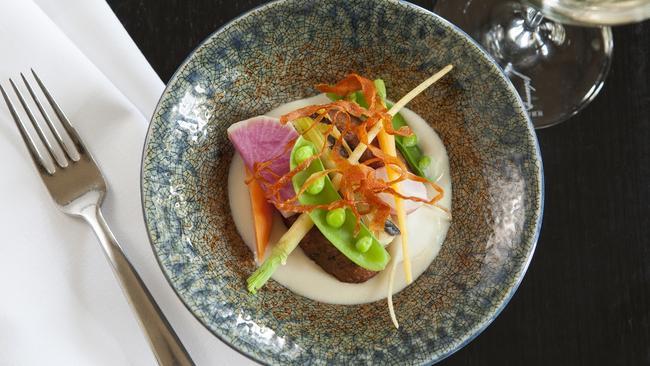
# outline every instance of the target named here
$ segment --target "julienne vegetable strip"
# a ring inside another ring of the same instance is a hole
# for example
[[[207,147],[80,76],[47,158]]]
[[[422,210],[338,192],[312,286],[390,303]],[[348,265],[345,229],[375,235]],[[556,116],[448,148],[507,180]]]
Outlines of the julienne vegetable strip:
[[[399,142],[400,152],[402,152],[410,166],[420,176],[424,177],[424,173],[417,163],[423,154],[416,145],[413,149],[406,149],[403,143],[403,139],[416,136],[414,133],[409,136],[394,136],[387,133],[383,129],[378,132],[378,139],[381,148],[387,155],[397,157],[396,146],[396,141],[399,137]],[[407,284],[412,283],[412,273],[410,261],[408,253],[408,235],[406,223],[406,214],[402,200],[398,195],[394,195],[395,206],[402,245],[403,258],[403,265]],[[384,104],[385,102],[387,95],[385,84],[382,79],[376,79],[374,82],[378,95]],[[358,103],[362,107],[367,108],[368,104],[365,99],[361,90],[349,95],[347,98]],[[393,128],[398,129],[407,125],[402,116],[397,112],[392,121]],[[401,176],[390,165],[386,165],[386,170],[389,181],[397,181]],[[394,183],[392,186],[395,191],[399,193],[399,183]],[[415,154],[414,148],[420,154],[416,161],[413,157]],[[335,98],[339,95],[333,94]],[[395,120],[398,120],[397,125]]]
[[[251,173],[247,167],[246,171],[247,175],[247,185],[248,185],[255,231],[257,261],[260,262],[264,260],[264,256],[271,230],[272,224],[272,209],[271,204],[267,201],[262,189],[256,180],[251,175]]]
[[[413,170],[420,176],[425,177],[424,170],[419,163],[424,156],[416,143],[405,144],[406,139],[412,140],[417,138],[415,134],[406,137],[389,135],[384,130],[380,130],[378,136],[380,145],[383,151],[388,155],[396,157],[396,141],[399,149],[412,170]],[[394,194],[395,206],[402,245],[403,261],[403,265],[407,284],[412,283],[412,274],[411,265],[408,253],[408,235],[406,223],[406,214],[402,199]],[[385,84],[382,79],[375,79],[374,83],[377,90],[377,94],[384,103],[392,107],[393,104],[386,102],[387,94]],[[367,109],[368,105],[361,91],[357,91],[347,98],[355,102]],[[407,125],[402,116],[397,112],[392,119],[393,128],[398,129]],[[399,180],[399,174],[391,167],[387,165],[386,170],[389,181]],[[334,100],[340,99],[342,97],[331,93],[327,96]],[[395,191],[399,192],[399,187],[397,182],[392,186]]]
[[[447,65],[447,66],[423,82],[404,96],[389,109],[389,113],[394,117],[399,111],[403,107],[414,98],[453,69],[453,65]],[[389,281],[387,292],[388,292],[387,300],[390,316],[395,328],[399,329],[399,324],[395,313],[392,299],[392,295],[394,283],[394,278],[396,266],[396,262],[392,262],[390,270]]]
[[[289,255],[313,226],[313,222],[308,213],[302,213],[289,229],[275,245],[273,250],[270,255],[254,273],[247,279],[248,289],[251,293],[254,293],[265,284],[280,264],[284,264]],[[449,65],[444,68],[423,82],[397,102],[388,112],[389,116],[394,116],[397,112],[416,96],[438,80],[451,70],[453,66]],[[350,155],[347,161],[351,164],[356,164],[361,156],[383,127],[389,128],[392,133],[396,132],[391,125],[386,125],[380,121],[376,121],[368,131],[364,131],[365,136]],[[337,190],[342,179],[340,174],[333,181],[334,186]],[[377,102],[376,96],[365,92],[372,105]],[[398,325],[392,307],[392,303],[388,303],[391,310],[391,317],[397,328]],[[352,108],[357,104],[352,104],[347,107]]]
[[[400,195],[394,194],[395,208],[397,215],[398,223],[398,227],[401,233],[403,265],[407,284],[412,283],[412,274],[410,260],[408,253],[408,234],[406,222],[406,213],[404,207],[404,203]],[[386,133],[383,129],[378,133],[378,138],[381,149],[389,156],[396,157],[397,155],[395,143],[395,137]],[[389,181],[395,181],[400,178],[400,174],[390,165],[386,165],[386,170]],[[400,192],[399,183],[392,183],[393,188],[396,192]]]

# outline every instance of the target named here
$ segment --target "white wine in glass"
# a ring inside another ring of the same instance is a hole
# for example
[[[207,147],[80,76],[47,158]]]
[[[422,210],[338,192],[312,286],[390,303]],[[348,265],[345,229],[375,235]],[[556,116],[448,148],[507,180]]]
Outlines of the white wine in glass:
[[[525,2],[542,12],[546,18],[547,17],[561,23],[590,26],[597,25],[616,25],[639,22],[646,19],[650,18],[650,1],[646,0],[526,0]]]

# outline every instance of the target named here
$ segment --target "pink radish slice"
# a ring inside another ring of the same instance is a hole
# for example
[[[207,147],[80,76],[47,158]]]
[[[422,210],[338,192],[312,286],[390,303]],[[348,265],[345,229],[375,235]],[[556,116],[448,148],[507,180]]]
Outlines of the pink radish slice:
[[[277,181],[277,177],[287,174],[291,169],[289,164],[291,149],[286,149],[286,145],[299,136],[291,125],[284,125],[276,118],[264,116],[258,116],[232,124],[227,130],[228,137],[238,152],[242,157],[246,166],[252,171],[254,163],[267,161],[281,154],[269,167],[274,174],[267,172],[262,173],[264,177],[271,182]],[[294,197],[295,193],[292,184],[289,182],[280,189],[280,196],[284,200]],[[288,217],[291,213],[282,212],[283,216]]]
[[[405,196],[410,196],[424,199],[428,199],[426,186],[422,183],[408,179],[399,183],[400,193]],[[391,214],[396,216],[395,203],[393,195],[386,193],[380,193],[379,197],[391,207]],[[421,207],[423,203],[418,201],[407,200],[403,200],[406,213],[409,214]],[[387,173],[385,167],[376,169],[375,174],[376,178],[387,181]]]

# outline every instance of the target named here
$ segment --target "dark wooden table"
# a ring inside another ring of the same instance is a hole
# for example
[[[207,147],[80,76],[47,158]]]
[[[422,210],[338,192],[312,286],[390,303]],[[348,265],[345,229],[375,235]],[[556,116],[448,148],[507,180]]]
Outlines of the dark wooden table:
[[[545,169],[546,195],[543,227],[535,255],[523,283],[505,310],[483,334],[442,364],[452,365],[650,365],[650,49],[650,21],[639,24],[614,28],[615,48],[613,64],[604,89],[594,102],[570,121],[549,129],[538,131]],[[108,0],[110,5],[151,64],[165,82],[177,67],[201,40],[231,19],[263,2],[258,0]],[[416,2],[432,10],[435,0]]]

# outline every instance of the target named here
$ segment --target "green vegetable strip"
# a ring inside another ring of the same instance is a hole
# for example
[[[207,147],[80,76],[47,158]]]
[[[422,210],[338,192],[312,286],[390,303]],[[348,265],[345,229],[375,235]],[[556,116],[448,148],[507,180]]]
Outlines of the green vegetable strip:
[[[309,215],[300,215],[297,220],[275,245],[268,258],[263,263],[247,280],[247,285],[248,291],[254,294],[264,285],[279,266],[285,264],[288,257],[297,246],[302,238],[304,238],[314,225]]]
[[[390,258],[388,253],[363,223],[360,223],[360,230],[355,236],[357,221],[353,211],[346,207],[344,223],[337,229],[327,223],[328,210],[316,209],[309,211],[309,215],[320,231],[339,251],[356,264],[371,271],[379,271],[384,269],[388,263]],[[300,203],[306,205],[315,205],[328,204],[342,199],[328,176],[323,176],[325,183],[323,190],[316,194],[303,193],[299,198]],[[323,164],[318,158],[306,169],[296,174],[292,180],[295,192],[298,192],[309,177],[324,170]],[[291,165],[292,170],[296,168],[295,151],[304,146],[315,146],[309,141],[301,137],[297,140],[292,152]],[[358,239],[366,237],[362,252],[354,245]]]

